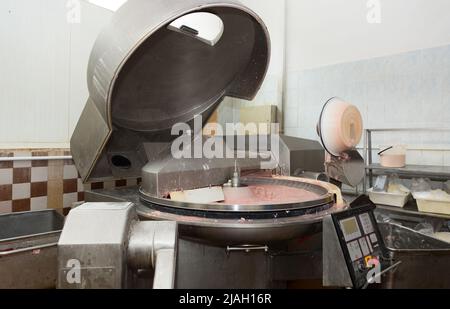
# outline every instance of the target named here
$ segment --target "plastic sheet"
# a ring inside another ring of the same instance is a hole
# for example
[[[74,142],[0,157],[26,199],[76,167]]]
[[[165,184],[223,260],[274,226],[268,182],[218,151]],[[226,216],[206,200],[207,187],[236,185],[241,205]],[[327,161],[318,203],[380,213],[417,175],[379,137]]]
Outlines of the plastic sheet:
[[[414,192],[427,192],[431,191],[432,187],[431,181],[430,179],[420,178],[418,179],[413,179],[412,182],[411,191]]]

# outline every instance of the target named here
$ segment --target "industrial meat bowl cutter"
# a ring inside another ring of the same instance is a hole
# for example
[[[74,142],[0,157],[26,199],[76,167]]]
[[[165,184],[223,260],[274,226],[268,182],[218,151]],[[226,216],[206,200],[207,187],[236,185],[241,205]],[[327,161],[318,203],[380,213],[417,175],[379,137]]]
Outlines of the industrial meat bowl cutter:
[[[319,142],[280,135],[278,139],[269,137],[264,147],[273,163],[270,173],[248,172],[260,169],[262,159],[174,159],[171,153],[171,145],[176,137],[171,134],[172,125],[182,122],[192,125],[196,116],[209,117],[226,96],[248,100],[255,97],[265,77],[270,57],[270,42],[268,30],[259,16],[238,2],[227,0],[216,1],[206,0],[129,0],[115,14],[94,45],[88,67],[88,85],[90,96],[71,140],[71,149],[76,166],[84,182],[104,181],[142,177],[141,187],[92,191],[85,193],[86,203],[70,212],[59,243],[59,270],[58,287],[63,288],[119,288],[142,287],[215,288],[252,288],[285,287],[290,280],[321,278],[321,237],[322,219],[327,215],[348,208],[338,187],[330,183],[317,180],[325,178],[325,152]],[[263,187],[269,193],[276,189],[297,190],[311,197],[284,200],[281,192],[276,200],[253,203],[205,203],[170,199],[168,192],[220,186],[230,181],[232,189]],[[227,141],[227,145],[232,151],[248,153],[249,149]],[[192,140],[203,139],[200,132],[192,132]]]

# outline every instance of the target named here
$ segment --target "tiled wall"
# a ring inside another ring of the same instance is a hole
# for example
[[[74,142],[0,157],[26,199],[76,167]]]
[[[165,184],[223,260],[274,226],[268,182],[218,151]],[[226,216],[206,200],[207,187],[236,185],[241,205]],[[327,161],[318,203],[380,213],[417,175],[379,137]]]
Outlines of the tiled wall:
[[[227,123],[237,123],[241,122],[246,123],[241,117],[243,109],[267,106],[277,106],[277,116],[276,114],[277,121],[281,121],[282,101],[282,77],[275,75],[267,75],[262,86],[253,101],[249,101],[227,97],[218,108],[217,112],[217,116],[218,123],[222,125],[225,129]],[[261,121],[256,114],[255,122]]]
[[[285,122],[285,132],[289,135],[317,139],[316,124],[323,104],[331,97],[338,96],[358,106],[363,115],[365,127],[374,129],[381,128],[450,128],[450,46],[433,48],[384,57],[323,67],[309,70],[287,73],[287,79],[284,110]],[[450,131],[446,133],[421,133],[411,132],[378,134],[374,136],[374,146],[397,144],[407,145],[409,149],[407,158],[409,164],[442,165],[450,165]]]
[[[33,161],[22,161],[0,162],[0,214],[13,212],[32,211],[50,209],[56,209],[61,211],[62,213],[67,214],[73,204],[84,200],[84,190],[131,186],[139,184],[140,179],[132,179],[86,184],[82,183],[73,161],[71,160],[49,160],[37,161]],[[20,150],[16,151],[12,150],[0,150],[0,157],[26,157],[67,156],[71,154],[68,150],[60,149],[62,150],[30,150],[26,151]]]

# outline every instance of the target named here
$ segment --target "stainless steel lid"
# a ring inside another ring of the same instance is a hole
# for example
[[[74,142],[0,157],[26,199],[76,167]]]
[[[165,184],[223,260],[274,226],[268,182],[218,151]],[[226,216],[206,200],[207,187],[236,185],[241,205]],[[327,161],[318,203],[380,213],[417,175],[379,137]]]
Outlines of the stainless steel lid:
[[[124,155],[131,164],[133,173],[115,173],[111,163],[112,156],[122,153],[136,152],[144,143],[162,141],[159,132],[165,132],[178,122],[189,122],[197,115],[209,115],[226,96],[250,100],[254,98],[264,80],[270,57],[270,41],[268,32],[262,20],[251,10],[239,3],[231,0],[130,0],[116,12],[111,21],[97,39],[90,58],[87,77],[90,97],[72,138],[71,143],[73,156],[83,180],[138,176],[140,169],[150,158],[139,157],[139,161]]]

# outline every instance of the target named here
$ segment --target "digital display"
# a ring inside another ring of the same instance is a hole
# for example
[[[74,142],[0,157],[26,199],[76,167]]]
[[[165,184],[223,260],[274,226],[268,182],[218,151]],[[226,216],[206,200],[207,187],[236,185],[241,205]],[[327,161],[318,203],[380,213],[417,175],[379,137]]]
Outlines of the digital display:
[[[358,223],[355,217],[354,217],[340,221],[341,228],[343,232],[346,241],[350,241],[359,237],[361,237],[361,233],[359,228]]]
[[[346,235],[351,235],[359,231],[359,226],[358,228],[357,222],[355,218],[351,218],[351,219],[343,221],[342,220],[342,224],[345,236]]]

